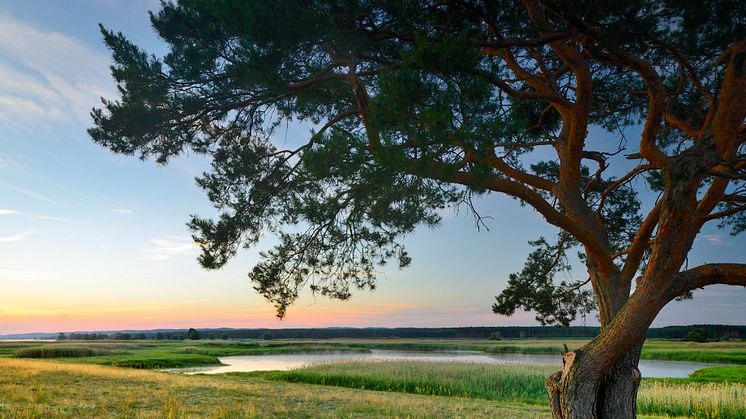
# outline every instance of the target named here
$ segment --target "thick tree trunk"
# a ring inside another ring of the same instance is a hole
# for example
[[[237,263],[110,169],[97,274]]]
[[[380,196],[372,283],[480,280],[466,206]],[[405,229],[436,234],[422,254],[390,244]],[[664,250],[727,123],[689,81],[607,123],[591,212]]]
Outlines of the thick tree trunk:
[[[633,327],[622,327],[611,320],[621,313],[623,307],[629,300],[629,285],[620,280],[618,273],[604,278],[609,283],[616,285],[605,289],[602,294],[599,289],[596,294],[601,296],[599,306],[602,327],[602,333],[595,341],[611,339],[625,343],[624,348],[630,348],[625,352],[613,354],[597,345],[590,344],[576,351],[563,354],[563,371],[553,374],[545,383],[550,396],[553,417],[557,419],[580,418],[634,418],[636,414],[636,401],[640,378],[638,366],[640,352],[647,324],[633,321]],[[589,266],[591,275],[599,275],[593,266]]]
[[[609,372],[605,378],[602,387],[597,405],[600,418],[632,418],[636,417],[636,406],[637,394],[641,377],[638,367],[640,353],[642,342],[634,347],[621,359],[617,363]]]
[[[636,345],[627,353],[611,368],[605,371],[592,365],[585,365],[590,357],[580,351],[564,354],[564,360],[565,366],[562,371],[553,374],[547,379],[546,386],[549,395],[553,418],[559,419],[580,418],[615,418],[624,419],[636,417],[636,400],[641,376],[638,368],[639,356],[642,343]]]

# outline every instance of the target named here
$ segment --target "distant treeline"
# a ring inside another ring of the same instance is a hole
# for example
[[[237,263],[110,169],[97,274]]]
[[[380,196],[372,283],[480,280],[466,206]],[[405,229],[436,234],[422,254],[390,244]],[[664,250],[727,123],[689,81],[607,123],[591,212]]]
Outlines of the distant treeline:
[[[647,337],[651,338],[682,339],[686,338],[691,331],[695,329],[702,329],[706,336],[715,339],[723,338],[728,339],[742,339],[746,338],[746,325],[690,325],[688,326],[670,326],[659,328],[652,328],[648,330]]]
[[[527,338],[593,338],[601,331],[599,327],[576,326],[568,327],[512,326],[510,327],[467,327],[445,328],[310,328],[288,329],[199,329],[197,334],[192,333],[192,338],[196,337],[204,339],[318,339],[341,338],[364,338],[368,339],[383,338],[487,338],[495,331],[504,339]],[[693,329],[702,329],[706,336],[715,339],[746,339],[746,325],[690,325],[688,326],[672,326],[649,329],[647,336],[651,338],[674,339],[685,339]],[[142,339],[175,340],[191,339],[187,330],[160,330],[154,331],[119,332],[111,333],[72,333],[68,335],[60,334],[57,339],[86,340],[115,339],[119,340]]]

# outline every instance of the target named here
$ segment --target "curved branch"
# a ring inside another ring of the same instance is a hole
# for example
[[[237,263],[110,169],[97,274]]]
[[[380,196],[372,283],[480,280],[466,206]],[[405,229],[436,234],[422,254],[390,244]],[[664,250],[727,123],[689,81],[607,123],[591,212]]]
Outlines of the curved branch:
[[[473,186],[478,185],[491,191],[498,192],[517,198],[527,203],[543,216],[549,223],[569,233],[584,245],[593,250],[601,267],[609,272],[617,270],[604,244],[598,240],[595,234],[559,211],[538,192],[519,182],[491,175],[477,179],[472,173],[461,171],[454,171],[452,167],[443,163],[429,162],[423,162],[418,159],[408,159],[402,169],[406,173],[444,182],[455,183],[466,186]]]
[[[728,209],[711,214],[704,218],[705,222],[714,220],[734,215],[741,212],[746,211],[746,205],[741,205],[739,206],[735,206]]]
[[[705,264],[676,274],[668,291],[667,295],[673,298],[695,289],[714,284],[735,285],[746,286],[746,264],[722,263],[720,264]]]
[[[647,114],[640,143],[640,153],[650,162],[660,168],[667,167],[670,159],[655,143],[656,138],[665,112],[666,87],[656,71],[654,66],[638,57],[625,51],[612,47],[605,43],[598,29],[589,25],[584,21],[567,13],[559,6],[550,1],[545,1],[546,5],[552,12],[561,17],[589,38],[589,41],[594,42],[604,50],[586,44],[586,51],[596,58],[609,64],[623,67],[633,71],[641,77],[645,84],[649,101]]]

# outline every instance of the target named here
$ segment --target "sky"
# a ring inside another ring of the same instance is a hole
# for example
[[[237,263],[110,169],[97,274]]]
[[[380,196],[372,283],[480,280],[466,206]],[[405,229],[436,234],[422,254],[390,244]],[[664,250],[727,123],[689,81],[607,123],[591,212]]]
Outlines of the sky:
[[[98,24],[125,33],[133,42],[159,56],[167,49],[150,28],[147,11],[159,8],[157,0],[100,0],[36,1],[0,0],[0,335],[12,333],[196,327],[403,327],[537,325],[533,314],[521,312],[509,317],[492,314],[491,305],[511,272],[519,271],[529,250],[527,241],[554,233],[536,213],[512,200],[494,195],[476,201],[489,229],[478,229],[467,211],[444,210],[442,225],[436,229],[421,228],[404,241],[414,260],[410,268],[383,267],[377,291],[356,293],[348,302],[331,301],[304,293],[282,321],[274,317],[274,307],[255,293],[246,274],[258,260],[259,250],[271,248],[271,239],[261,241],[257,248],[243,251],[220,271],[205,271],[196,263],[197,250],[185,225],[190,214],[211,215],[215,212],[193,179],[209,167],[208,160],[193,155],[176,158],[167,167],[132,157],[116,155],[92,143],[85,131],[92,125],[88,112],[100,103],[100,97],[116,98],[116,87],[109,73],[110,57],[98,29]],[[718,286],[696,291],[694,301],[669,304],[657,318],[653,326],[701,323],[746,324],[746,289]],[[744,262],[746,239],[706,226],[695,244],[689,259],[690,267],[707,262]],[[308,127],[293,124],[283,135],[283,140],[300,141],[308,134]],[[609,135],[594,128],[590,134],[602,142]],[[575,324],[597,325],[592,316]]]

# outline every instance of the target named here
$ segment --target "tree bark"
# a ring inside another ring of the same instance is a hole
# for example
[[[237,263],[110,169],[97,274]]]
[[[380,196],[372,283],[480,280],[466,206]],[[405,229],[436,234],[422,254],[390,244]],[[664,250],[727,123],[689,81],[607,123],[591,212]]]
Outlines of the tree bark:
[[[611,368],[605,371],[589,359],[595,358],[589,354],[584,354],[582,350],[563,354],[564,369],[553,374],[546,380],[546,387],[549,394],[552,416],[556,419],[583,418],[612,418],[627,419],[636,417],[636,400],[641,376],[638,367],[640,352],[643,342],[639,342]]]
[[[599,395],[598,410],[600,418],[636,418],[636,402],[641,376],[638,366],[640,353],[642,342],[634,347],[618,361],[616,365],[610,370],[606,377]]]
[[[588,272],[600,283],[605,283],[608,287],[595,293],[600,296],[599,307],[602,330],[601,334],[595,341],[612,339],[624,341],[629,344],[627,352],[616,354],[616,362],[608,362],[614,354],[607,353],[597,345],[589,344],[574,352],[563,353],[563,370],[547,378],[546,387],[549,393],[552,414],[555,419],[582,418],[636,418],[636,400],[641,376],[638,367],[640,352],[647,325],[645,321],[632,323],[635,330],[615,323],[613,319],[622,312],[623,308],[630,298],[630,283],[622,279],[618,272],[604,276],[590,263]]]

